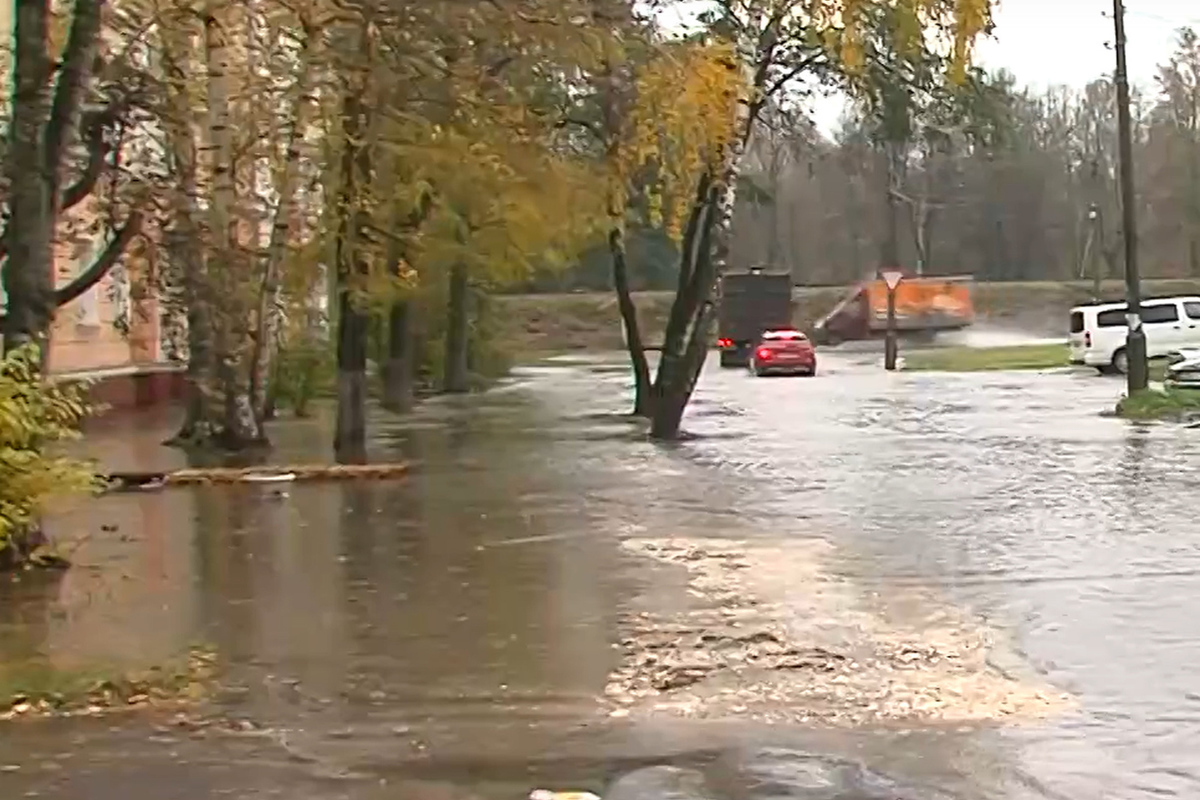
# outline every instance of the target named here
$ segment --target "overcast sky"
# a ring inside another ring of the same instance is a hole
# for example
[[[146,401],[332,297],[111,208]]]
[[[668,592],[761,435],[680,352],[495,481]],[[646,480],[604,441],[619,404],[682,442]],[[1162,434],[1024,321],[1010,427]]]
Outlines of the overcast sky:
[[[1113,41],[1112,0],[1000,0],[994,37],[981,42],[976,62],[991,68],[1005,68],[1015,74],[1019,82],[1043,87],[1054,84],[1081,86],[1100,75],[1113,72],[1114,52],[1107,47]],[[1200,4],[1194,0],[1126,0],[1127,54],[1132,81],[1151,88],[1157,64],[1167,57],[1173,48],[1174,32],[1186,24],[1200,29]],[[818,102],[817,116],[820,127],[827,132],[835,125],[843,104],[839,99]]]
[[[1003,66],[1014,72],[1022,82],[1043,84],[1060,83],[1080,86],[1101,73],[1113,71],[1115,55],[1109,47],[1113,39],[1112,0],[1001,0],[997,15],[995,38],[982,43],[979,61],[989,66]],[[1172,50],[1175,31],[1185,25],[1200,27],[1200,5],[1188,0],[1126,0],[1127,53],[1131,77],[1135,82],[1150,83],[1156,67]]]

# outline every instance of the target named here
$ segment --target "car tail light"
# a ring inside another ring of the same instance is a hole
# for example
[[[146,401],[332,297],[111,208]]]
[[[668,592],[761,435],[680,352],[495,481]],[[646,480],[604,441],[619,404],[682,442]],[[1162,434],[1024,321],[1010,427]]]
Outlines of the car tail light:
[[[717,343],[719,348],[730,348],[733,344],[732,340],[727,338],[720,338]]]
[[[761,347],[756,352],[756,358],[760,360],[769,360],[772,356],[772,352],[769,348]]]
[[[1092,345],[1092,339],[1090,331],[1084,333],[1084,341],[1085,347],[1090,348]]]

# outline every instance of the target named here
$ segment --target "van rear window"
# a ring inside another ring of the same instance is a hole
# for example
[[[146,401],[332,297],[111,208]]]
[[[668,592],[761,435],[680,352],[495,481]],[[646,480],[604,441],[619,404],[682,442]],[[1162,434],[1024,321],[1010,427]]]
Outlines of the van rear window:
[[[1097,325],[1100,327],[1121,327],[1126,326],[1126,313],[1127,307],[1105,310],[1097,314]]]
[[[1084,320],[1082,312],[1077,311],[1070,314],[1070,333],[1080,333],[1084,331]]]

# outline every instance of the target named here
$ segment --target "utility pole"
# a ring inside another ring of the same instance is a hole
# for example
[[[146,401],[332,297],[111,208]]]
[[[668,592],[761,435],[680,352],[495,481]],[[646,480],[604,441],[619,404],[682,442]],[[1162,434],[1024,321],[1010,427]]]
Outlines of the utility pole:
[[[885,335],[885,357],[884,362],[885,370],[890,371],[896,370],[898,365],[898,337],[896,311],[896,290],[903,279],[903,273],[897,269],[893,268],[882,271],[882,275],[887,291],[887,311]]]
[[[1093,298],[1096,303],[1102,302],[1102,296],[1103,268],[1101,255],[1099,252],[1102,242],[1098,234],[1099,222],[1099,209],[1097,203],[1092,203],[1089,207],[1087,218],[1089,229],[1085,247],[1084,258],[1092,274],[1093,284]]]
[[[1117,99],[1120,175],[1123,219],[1128,333],[1126,342],[1127,388],[1129,394],[1146,389],[1148,385],[1148,372],[1145,334],[1142,325],[1139,272],[1137,258],[1135,190],[1132,157],[1132,139],[1123,0],[1113,0],[1113,7],[1116,61],[1115,80]]]

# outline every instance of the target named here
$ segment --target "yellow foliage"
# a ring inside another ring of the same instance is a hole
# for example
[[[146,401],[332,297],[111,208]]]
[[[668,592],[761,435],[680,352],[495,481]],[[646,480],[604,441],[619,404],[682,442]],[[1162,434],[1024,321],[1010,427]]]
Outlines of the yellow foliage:
[[[962,80],[973,54],[974,45],[979,36],[989,30],[996,0],[811,0],[806,12],[822,32],[822,39],[828,50],[836,55],[845,71],[852,77],[860,73],[864,66],[865,40],[874,33],[873,29],[881,9],[890,12],[901,46],[915,48],[923,44],[949,57],[951,80]]]
[[[390,188],[390,217],[424,216],[422,225],[407,235],[406,262],[399,289],[411,285],[415,275],[435,276],[455,264],[465,264],[477,277],[499,285],[525,279],[535,265],[549,264],[581,249],[601,211],[603,198],[589,164],[551,150],[549,124],[518,102],[500,102],[463,89],[454,116],[441,123],[405,116],[389,133],[388,152],[397,167],[383,172],[403,182]],[[430,205],[426,214],[417,210],[424,204]]]
[[[358,143],[369,151],[370,168],[355,179],[352,197],[343,197],[338,183],[344,180],[339,162],[346,143],[345,132],[337,129],[344,86],[323,98],[330,123],[322,187],[326,217],[320,233],[325,260],[331,264],[343,202],[355,211],[358,230],[368,229],[379,235],[351,234],[355,265],[365,273],[353,277],[354,300],[376,312],[423,284],[437,284],[453,265],[466,264],[475,279],[498,284],[524,279],[532,270],[580,250],[604,200],[591,163],[554,150],[556,120],[545,113],[545,95],[557,76],[592,67],[600,52],[603,28],[586,24],[591,0],[503,0],[489,4],[400,1],[386,12],[398,14],[399,28],[384,27],[362,34],[376,45],[334,50],[340,73],[358,76],[355,90],[367,111]]]
[[[651,169],[657,175],[646,188],[649,222],[666,230],[672,238],[678,239],[692,199],[694,188],[705,171],[717,171],[738,132],[739,104],[746,102],[748,89],[734,47],[726,41],[706,44],[690,43],[664,49],[638,74],[636,97],[610,178],[615,209],[626,205],[634,181]]]
[[[12,559],[6,551],[18,545],[50,503],[66,495],[84,493],[96,487],[92,470],[82,462],[47,452],[47,448],[78,436],[78,427],[88,412],[80,386],[48,385],[41,380],[36,347],[10,353],[0,365],[0,560]]]
[[[421,151],[420,177],[437,187],[437,202],[420,239],[419,263],[447,267],[458,262],[500,284],[525,278],[535,260],[553,259],[556,254],[574,249],[600,200],[596,195],[591,177],[581,165],[555,157],[533,143],[509,135],[511,129],[498,125],[489,132],[442,129]]]

